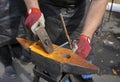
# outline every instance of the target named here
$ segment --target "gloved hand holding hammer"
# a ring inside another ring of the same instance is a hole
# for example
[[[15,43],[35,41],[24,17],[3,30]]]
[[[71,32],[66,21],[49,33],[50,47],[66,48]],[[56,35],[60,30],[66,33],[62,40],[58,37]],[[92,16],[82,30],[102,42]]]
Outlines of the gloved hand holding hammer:
[[[28,10],[28,17],[26,19],[25,24],[29,30],[30,30],[35,34],[36,34],[35,31],[35,30],[39,24],[40,27],[45,27],[45,20],[43,14],[40,9],[36,8],[32,8]]]

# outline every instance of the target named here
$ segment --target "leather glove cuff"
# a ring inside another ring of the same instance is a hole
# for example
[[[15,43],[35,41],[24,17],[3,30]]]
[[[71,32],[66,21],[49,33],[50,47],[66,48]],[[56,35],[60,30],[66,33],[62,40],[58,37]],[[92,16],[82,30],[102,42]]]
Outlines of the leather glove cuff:
[[[37,12],[41,13],[41,10],[37,8],[30,8],[27,12],[29,16],[31,13]]]
[[[90,43],[91,41],[89,37],[83,34],[80,34],[79,38],[77,38],[78,41],[81,37],[82,38],[86,40]]]

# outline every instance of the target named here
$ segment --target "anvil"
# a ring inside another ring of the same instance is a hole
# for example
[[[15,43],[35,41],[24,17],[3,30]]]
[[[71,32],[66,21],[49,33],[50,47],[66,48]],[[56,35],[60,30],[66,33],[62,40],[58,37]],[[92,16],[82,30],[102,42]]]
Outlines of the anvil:
[[[90,63],[86,60],[81,57],[73,52],[73,51],[67,48],[61,47],[49,53],[46,53],[44,49],[43,48],[42,43],[39,41],[35,42],[28,40],[26,40],[22,38],[17,38],[17,40],[23,47],[28,49],[31,53],[31,55],[33,59],[34,64],[36,65],[39,71],[40,72],[45,74],[51,78],[55,80],[56,80],[62,75],[60,74],[66,73],[71,74],[75,74],[79,75],[84,74],[94,74],[99,72],[99,67],[97,67],[97,66]],[[54,49],[58,47],[57,45],[53,44],[52,44]]]

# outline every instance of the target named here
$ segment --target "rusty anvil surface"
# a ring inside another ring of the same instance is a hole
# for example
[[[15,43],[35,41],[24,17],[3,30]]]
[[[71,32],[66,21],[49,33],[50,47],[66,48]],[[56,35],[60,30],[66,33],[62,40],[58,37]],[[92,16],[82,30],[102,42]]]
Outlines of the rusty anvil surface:
[[[45,71],[49,72],[49,75],[52,75],[54,79],[58,73],[58,75],[64,72],[64,73],[77,74],[92,74],[97,73],[99,72],[99,68],[96,66],[90,63],[76,54],[72,52],[72,50],[62,47],[58,49],[57,49],[50,53],[46,53],[42,46],[41,42],[40,41],[34,42],[27,40],[26,40],[22,38],[17,38],[18,41],[23,47],[27,48],[28,47],[30,51],[31,53],[32,51],[32,56],[35,62],[35,66],[36,64],[40,69],[38,70]],[[59,47],[57,45],[53,44],[53,47],[55,48]]]

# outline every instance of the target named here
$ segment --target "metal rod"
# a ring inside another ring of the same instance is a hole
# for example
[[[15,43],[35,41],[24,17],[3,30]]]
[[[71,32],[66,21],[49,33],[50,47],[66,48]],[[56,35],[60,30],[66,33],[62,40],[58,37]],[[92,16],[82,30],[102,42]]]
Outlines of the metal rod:
[[[114,0],[112,0],[112,2],[109,13],[108,20],[109,22],[112,12],[112,11]]]
[[[72,49],[72,45],[69,34],[68,33],[65,23],[64,19],[62,14],[60,14],[61,21],[62,21],[65,33],[67,38],[70,45],[71,50]]]
[[[53,50],[56,50],[68,44],[70,42],[66,42],[62,44]]]

